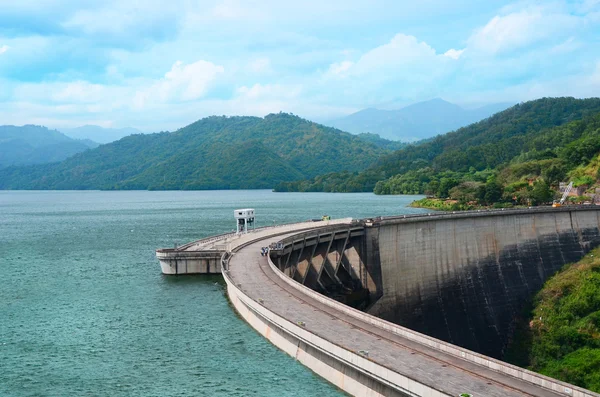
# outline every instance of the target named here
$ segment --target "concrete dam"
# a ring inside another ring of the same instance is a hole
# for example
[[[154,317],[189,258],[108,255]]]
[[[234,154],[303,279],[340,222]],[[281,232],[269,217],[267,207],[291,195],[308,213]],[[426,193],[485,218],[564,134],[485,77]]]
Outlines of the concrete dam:
[[[312,289],[381,318],[431,336],[491,357],[501,358],[513,332],[516,318],[547,279],[568,263],[579,260],[586,252],[600,244],[600,211],[592,208],[574,211],[567,208],[555,209],[544,208],[521,211],[476,212],[410,217],[389,217],[362,221],[352,229],[322,230],[317,233],[306,232],[283,241],[283,249],[271,251],[277,267],[298,282]]]
[[[600,243],[600,207],[585,206],[463,212],[304,223],[261,229],[242,235],[227,234],[197,241],[178,248],[156,251],[164,274],[180,274],[221,272],[227,284],[228,295],[234,307],[247,322],[272,343],[351,395],[360,396],[454,396],[464,393],[479,396],[600,396],[596,393],[499,361],[512,336],[516,319],[546,280],[567,263],[577,261]],[[269,245],[267,258],[260,255],[260,248]]]

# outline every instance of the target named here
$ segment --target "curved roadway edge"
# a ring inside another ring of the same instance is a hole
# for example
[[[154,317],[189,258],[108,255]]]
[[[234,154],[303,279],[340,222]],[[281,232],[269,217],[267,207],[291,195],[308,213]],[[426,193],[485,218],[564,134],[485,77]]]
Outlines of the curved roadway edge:
[[[318,374],[348,393],[357,396],[456,396],[461,393],[470,393],[476,396],[553,396],[596,397],[600,395],[478,354],[426,336],[350,308],[315,292],[286,277],[267,258],[259,256],[260,248],[306,229],[297,225],[292,233],[289,227],[276,228],[230,242],[227,255],[231,253],[227,269],[223,273],[231,302],[241,316],[264,337]],[[312,228],[323,226],[317,221]],[[347,220],[336,224],[351,223]]]

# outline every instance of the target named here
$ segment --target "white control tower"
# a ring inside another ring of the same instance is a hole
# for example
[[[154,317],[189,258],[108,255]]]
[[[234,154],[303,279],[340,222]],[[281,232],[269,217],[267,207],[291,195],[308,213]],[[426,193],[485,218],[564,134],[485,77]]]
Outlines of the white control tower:
[[[234,216],[237,221],[237,234],[243,234],[247,233],[250,228],[254,228],[254,209],[238,209],[234,211]]]

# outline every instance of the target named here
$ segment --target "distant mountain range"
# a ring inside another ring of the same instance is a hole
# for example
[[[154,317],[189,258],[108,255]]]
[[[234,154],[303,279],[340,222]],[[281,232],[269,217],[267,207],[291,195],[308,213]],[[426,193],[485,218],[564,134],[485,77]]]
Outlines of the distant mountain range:
[[[112,128],[106,128],[94,125],[85,125],[74,128],[61,128],[60,131],[64,134],[75,139],[86,139],[103,144],[109,143],[130,135],[143,133],[141,131],[135,128],[122,128],[118,129]]]
[[[98,144],[89,140],[78,140],[70,138],[55,130],[51,130],[45,127],[33,125],[17,126],[6,125],[0,127],[0,168],[15,165],[40,164],[61,161],[73,155],[98,146]]]
[[[342,118],[324,123],[336,128],[356,134],[363,133],[372,133],[377,134],[386,139],[410,142],[430,138],[440,134],[446,133],[479,121],[507,108],[513,105],[508,103],[498,103],[474,109],[466,109],[438,98],[418,103],[396,110],[365,109]]]
[[[23,167],[11,167],[0,170],[0,189],[222,189],[271,188],[280,182],[314,177],[320,173],[344,171],[357,172],[369,166],[396,144],[371,135],[361,137],[311,122],[290,114],[280,113],[263,117],[208,117],[171,133],[166,132],[151,134],[132,135],[71,157],[60,163]]]

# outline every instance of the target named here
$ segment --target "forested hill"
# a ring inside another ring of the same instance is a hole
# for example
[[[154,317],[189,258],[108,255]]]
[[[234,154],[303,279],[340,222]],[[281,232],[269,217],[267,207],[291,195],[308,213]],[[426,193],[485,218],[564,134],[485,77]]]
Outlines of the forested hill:
[[[549,131],[553,128],[600,113],[600,99],[543,98],[519,104],[479,122],[438,137],[424,143],[404,148],[382,157],[377,163],[360,173],[328,173],[309,180],[278,184],[276,191],[336,191],[341,192],[364,191],[373,191],[377,182],[381,181],[377,193],[424,193],[429,182],[440,178],[444,172],[472,172],[495,168],[510,161],[525,152],[553,149],[557,146],[566,145],[577,137],[577,125],[569,133],[556,135]]]
[[[12,167],[0,171],[0,189],[214,189],[271,188],[279,182],[313,177],[323,172],[349,171],[353,172],[361,170],[374,163],[380,156],[389,152],[385,148],[350,134],[314,123],[289,114],[279,113],[263,117],[207,117],[177,131],[142,135],[131,135],[120,140],[77,155],[60,163],[42,166]]]

